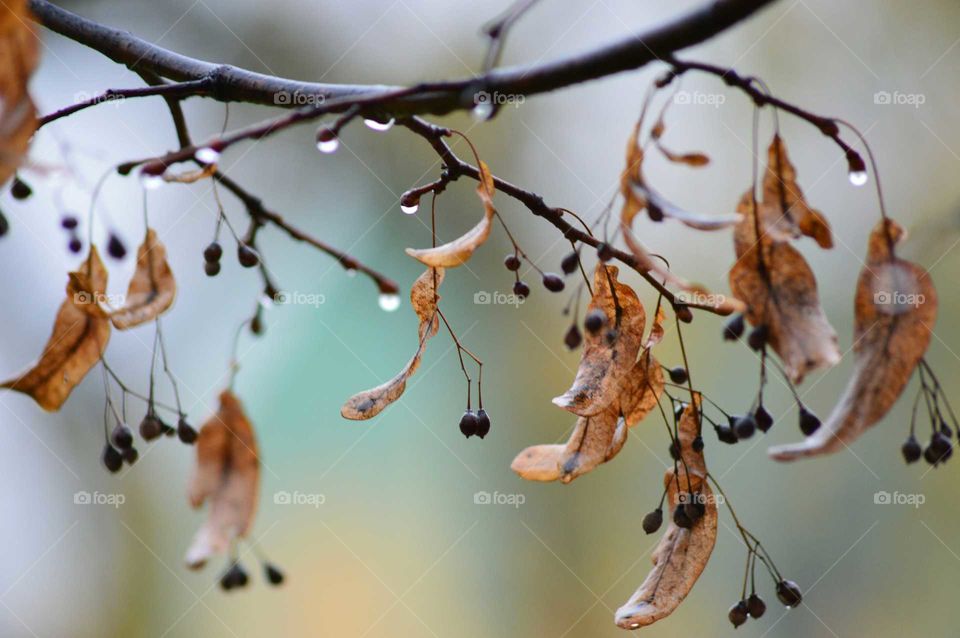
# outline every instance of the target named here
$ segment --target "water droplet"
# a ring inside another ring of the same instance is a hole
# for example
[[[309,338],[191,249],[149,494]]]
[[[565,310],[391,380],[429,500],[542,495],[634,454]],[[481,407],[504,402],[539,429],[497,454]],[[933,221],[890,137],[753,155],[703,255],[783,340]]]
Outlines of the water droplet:
[[[381,294],[378,301],[380,308],[385,311],[390,312],[397,310],[400,305],[400,297],[396,294]]]
[[[416,214],[419,208],[419,202],[412,205],[405,205],[401,203],[400,208],[403,213],[410,215]]]
[[[868,173],[865,171],[849,171],[849,177],[850,183],[855,186],[862,186],[867,183],[868,179]]]
[[[364,119],[364,124],[369,128],[375,131],[382,132],[389,130],[393,126],[395,122],[395,118],[391,118],[386,122],[382,122],[372,119]]]
[[[215,164],[220,160],[221,153],[210,147],[202,147],[197,150],[194,156],[197,161],[204,164]]]
[[[346,275],[351,278],[356,277],[357,273],[357,269],[355,268],[347,268],[346,271]]]
[[[160,187],[164,183],[163,176],[144,173],[140,173],[140,178],[142,186],[147,190],[154,190]]]
[[[488,101],[479,102],[472,110],[472,116],[479,121],[485,121],[490,119],[493,114],[494,109],[492,104]]]
[[[334,153],[338,149],[339,145],[339,140],[335,137],[328,140],[319,140],[317,143],[317,147],[320,152],[328,154]]]

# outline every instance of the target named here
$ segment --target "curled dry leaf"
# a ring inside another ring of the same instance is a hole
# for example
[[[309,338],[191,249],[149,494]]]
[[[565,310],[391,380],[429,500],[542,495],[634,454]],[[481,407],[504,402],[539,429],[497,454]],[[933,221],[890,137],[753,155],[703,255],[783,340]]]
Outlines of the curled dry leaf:
[[[236,396],[229,389],[221,392],[219,409],[202,427],[196,442],[197,464],[188,489],[188,495],[191,506],[198,509],[206,500],[209,506],[207,519],[195,535],[185,557],[187,567],[198,570],[213,556],[226,553],[235,539],[245,537],[251,528],[258,501],[260,463],[253,428]]]
[[[6,182],[21,163],[27,151],[30,140],[37,127],[36,109],[27,91],[27,85],[30,75],[36,67],[38,57],[37,52],[38,37],[32,30],[33,20],[29,13],[27,0],[7,0],[0,9],[0,183]]]
[[[654,567],[634,594],[615,614],[615,622],[619,627],[630,630],[649,625],[671,614],[690,592],[709,560],[717,537],[718,514],[715,500],[706,480],[706,468],[703,454],[693,451],[692,441],[699,433],[699,397],[685,409],[677,428],[682,462],[667,471],[664,476],[671,512],[681,501],[681,496],[693,493],[705,506],[704,514],[688,529],[678,527],[669,516],[667,528],[652,555]]]
[[[823,248],[831,248],[833,244],[831,231],[828,223],[820,212],[809,206],[798,184],[796,171],[789,159],[785,144],[779,135],[775,135],[768,149],[768,162],[762,184],[763,192],[761,209],[761,230],[779,240],[787,240],[796,238],[802,235],[811,237]]]
[[[458,238],[443,245],[427,249],[406,249],[406,253],[429,267],[455,267],[467,262],[475,250],[487,240],[490,234],[496,210],[493,205],[494,185],[493,178],[486,164],[481,161],[479,167],[481,178],[476,191],[484,206],[484,216],[474,227]]]
[[[739,208],[746,218],[735,228],[734,239],[737,260],[729,274],[732,293],[747,304],[746,318],[754,326],[766,325],[768,330],[768,342],[783,362],[785,370],[793,382],[799,384],[807,373],[816,369],[835,365],[840,359],[837,337],[820,305],[814,274],[801,254],[786,241],[762,232],[758,243],[754,219],[752,193],[748,192],[742,196]]]
[[[587,312],[601,311],[606,317],[605,327],[594,334],[587,334],[578,370],[572,385],[566,393],[553,399],[553,403],[579,416],[596,416],[613,403],[620,391],[621,384],[635,363],[643,333],[645,321],[645,312],[635,292],[628,286],[617,281],[618,268],[599,263],[595,271],[593,283],[593,295]]]
[[[166,258],[166,250],[153,229],[148,229],[145,240],[138,249],[136,268],[128,287],[124,305],[110,315],[113,325],[120,330],[128,329],[154,319],[163,313],[172,305],[176,292],[176,283]]]
[[[881,419],[893,406],[905,388],[915,368],[929,346],[938,306],[937,293],[927,272],[918,265],[898,258],[891,254],[890,246],[902,237],[904,231],[894,222],[888,221],[889,241],[882,222],[873,230],[869,242],[866,264],[860,274],[856,288],[854,339],[855,365],[853,373],[842,396],[829,416],[815,433],[800,443],[772,448],[769,454],[775,459],[784,461],[834,452],[848,445]]]
[[[549,481],[562,480],[565,484],[614,457],[625,444],[629,428],[635,426],[655,407],[664,387],[664,380],[661,368],[651,353],[646,351],[623,382],[617,400],[599,415],[579,418],[573,432],[566,444],[545,444],[528,447],[517,455],[511,465],[511,469],[526,480],[539,481]]]
[[[86,374],[99,360],[108,343],[110,332],[109,319],[90,310],[104,293],[107,283],[107,270],[93,246],[80,271],[71,274],[70,282],[81,278],[89,288],[89,294],[74,292],[68,282],[66,300],[61,304],[56,317],[52,333],[46,344],[39,360],[30,370],[4,383],[0,386],[29,395],[46,411],[57,411],[66,400],[74,387],[80,383]]]
[[[445,270],[439,267],[429,269],[419,276],[411,288],[411,303],[420,320],[418,332],[419,340],[416,352],[400,372],[386,382],[374,388],[359,393],[348,399],[341,409],[341,415],[345,418],[353,420],[365,420],[375,416],[401,396],[405,390],[407,380],[418,368],[428,339],[437,333],[439,326],[439,318],[437,314],[437,304],[439,297],[436,292],[444,278]]]

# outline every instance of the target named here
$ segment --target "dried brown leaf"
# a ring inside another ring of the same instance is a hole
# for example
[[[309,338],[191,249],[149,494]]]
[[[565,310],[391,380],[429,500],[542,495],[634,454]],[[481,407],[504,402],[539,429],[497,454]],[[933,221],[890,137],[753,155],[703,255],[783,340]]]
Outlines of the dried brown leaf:
[[[735,229],[734,238],[737,260],[729,274],[731,292],[748,305],[746,317],[753,326],[767,325],[768,330],[768,342],[783,362],[785,370],[795,384],[799,384],[807,373],[816,369],[835,365],[840,359],[837,337],[820,305],[815,276],[802,255],[788,242],[762,232],[758,243],[753,218],[753,205],[751,193],[747,192],[741,199],[739,208],[746,218]]]
[[[615,621],[619,627],[630,630],[649,625],[671,614],[687,596],[707,564],[715,544],[717,535],[718,515],[715,499],[706,479],[706,467],[702,452],[697,454],[692,448],[692,441],[699,433],[699,400],[695,400],[684,411],[678,427],[678,435],[683,463],[678,464],[677,471],[670,467],[664,476],[671,512],[680,501],[681,496],[692,490],[705,505],[705,514],[688,529],[681,528],[674,524],[670,516],[666,531],[652,554],[654,567],[634,594],[615,614]]]
[[[67,297],[58,310],[52,333],[46,344],[39,360],[30,370],[4,383],[0,386],[29,395],[46,411],[55,411],[61,407],[75,386],[79,384],[87,373],[99,360],[108,343],[110,332],[110,324],[108,320],[88,310],[98,296],[102,296],[107,284],[107,272],[95,248],[93,247],[81,270],[92,291],[92,296],[86,297],[71,294],[69,284]]]
[[[892,256],[882,221],[871,233],[866,263],[860,274],[856,288],[854,339],[855,367],[846,389],[828,418],[815,433],[799,443],[772,448],[769,453],[774,459],[784,461],[834,452],[844,448],[885,416],[903,392],[914,370],[929,345],[936,318],[938,303],[937,293],[927,272],[918,265]],[[902,229],[890,220],[888,227],[891,243],[895,243],[903,234]]]
[[[493,205],[494,183],[493,178],[486,164],[480,161],[480,169],[481,179],[476,191],[484,206],[484,216],[475,226],[457,239],[437,247],[426,249],[419,249],[407,248],[405,253],[430,267],[455,267],[467,262],[475,250],[487,240],[491,231],[496,210]]]
[[[353,420],[365,420],[375,416],[401,396],[405,390],[407,381],[417,370],[428,339],[437,333],[439,326],[439,316],[437,315],[438,289],[444,278],[445,270],[439,267],[429,269],[420,275],[411,288],[411,304],[420,320],[418,331],[419,337],[417,350],[401,371],[383,384],[352,396],[341,408],[341,415],[345,418]]]
[[[27,86],[30,76],[37,64],[39,38],[33,31],[33,19],[29,13],[27,0],[7,0],[0,9],[0,183],[6,182],[19,166],[27,152],[30,140],[37,127],[36,109],[27,91]]]
[[[591,416],[599,414],[616,400],[622,382],[633,366],[639,350],[645,323],[645,312],[635,292],[628,286],[617,281],[618,268],[599,263],[594,274],[593,293],[588,312],[599,310],[606,316],[605,327],[595,334],[588,333],[585,338],[583,351],[577,373],[572,385],[566,393],[553,399],[553,403],[579,416]]]
[[[176,283],[166,258],[166,250],[153,229],[148,229],[145,240],[138,249],[136,269],[129,283],[124,305],[110,315],[113,325],[119,330],[127,329],[157,318],[172,305],[176,292]]]
[[[209,507],[207,519],[195,535],[185,557],[187,567],[199,570],[211,556],[226,554],[235,539],[247,537],[257,509],[260,465],[254,432],[239,400],[230,390],[221,392],[219,409],[202,427],[196,442],[197,462],[188,490],[188,497],[192,507],[198,508],[207,500]]]
[[[831,231],[828,223],[820,212],[809,206],[797,181],[796,169],[790,161],[785,144],[779,135],[775,135],[768,149],[768,162],[762,183],[761,231],[772,235],[779,240],[793,239],[803,235],[811,237],[823,248],[831,248],[833,244]]]

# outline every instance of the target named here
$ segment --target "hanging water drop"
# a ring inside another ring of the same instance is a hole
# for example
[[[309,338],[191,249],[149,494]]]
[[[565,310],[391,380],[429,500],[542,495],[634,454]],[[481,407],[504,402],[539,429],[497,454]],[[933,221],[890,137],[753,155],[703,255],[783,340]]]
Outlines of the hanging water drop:
[[[339,141],[336,131],[329,129],[322,129],[318,131],[316,138],[318,151],[328,154],[335,152],[339,146]]]
[[[400,297],[396,294],[386,293],[380,295],[378,302],[381,309],[388,312],[392,312],[398,309],[400,305]]]
[[[403,213],[410,215],[416,214],[419,208],[419,204],[415,203],[411,205],[406,205],[401,202],[400,208]]]
[[[154,190],[160,187],[164,181],[161,175],[150,174],[141,172],[140,179],[143,188],[147,190]]]
[[[346,271],[346,275],[351,278],[352,278],[356,277],[357,273],[357,269],[355,268],[347,268]]]
[[[857,186],[862,186],[867,183],[868,179],[868,173],[864,170],[859,171],[853,171],[849,172],[849,180],[852,185]]]
[[[214,164],[218,163],[221,155],[218,151],[211,147],[202,147],[197,150],[194,156],[197,161],[203,164]]]
[[[364,119],[364,124],[369,128],[375,131],[384,132],[390,129],[395,124],[395,119],[391,118],[385,122],[367,118],[368,119]]]
[[[492,117],[494,110],[493,105],[487,100],[485,101],[480,101],[471,111],[472,116],[478,121],[487,121]]]

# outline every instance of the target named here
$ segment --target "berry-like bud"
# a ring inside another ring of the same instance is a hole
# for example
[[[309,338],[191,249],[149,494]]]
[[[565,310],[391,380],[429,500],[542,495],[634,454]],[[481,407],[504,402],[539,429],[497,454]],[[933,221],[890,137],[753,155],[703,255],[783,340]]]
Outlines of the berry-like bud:
[[[597,255],[599,260],[603,262],[609,262],[613,257],[613,247],[608,243],[604,242],[597,245]]]
[[[514,294],[518,296],[519,298],[524,299],[529,296],[530,290],[529,286],[524,282],[519,280],[514,283],[513,290]]]
[[[185,416],[179,418],[177,428],[177,433],[180,440],[184,443],[189,445],[194,443],[196,440],[198,435],[195,429],[187,423]]]
[[[801,406],[799,413],[799,421],[801,432],[806,436],[812,435],[821,425],[819,418],[805,407]]]
[[[30,186],[24,181],[17,176],[15,176],[11,186],[11,193],[14,198],[18,200],[23,200],[29,198],[33,192]]]
[[[464,436],[468,438],[477,433],[478,427],[478,422],[477,417],[472,410],[466,410],[461,419],[459,425],[459,429]]]
[[[683,504],[678,504],[675,509],[673,515],[673,522],[679,527],[686,529],[692,528],[693,522],[687,515]]]
[[[747,439],[753,436],[757,427],[757,423],[752,416],[746,415],[737,419],[733,428],[738,439]]]
[[[603,326],[606,322],[606,316],[602,310],[592,310],[586,316],[584,322],[585,329],[591,334],[596,334]]]
[[[748,336],[747,340],[749,347],[755,351],[763,349],[767,342],[769,335],[769,328],[765,325],[759,325],[752,330]]]
[[[685,383],[688,379],[688,375],[686,370],[683,366],[678,366],[670,369],[669,374],[672,382],[677,384],[681,384]]]
[[[489,433],[491,425],[490,419],[486,411],[481,407],[476,414],[477,427],[476,430],[476,435],[482,439]]]
[[[563,279],[559,275],[552,273],[544,273],[542,279],[543,284],[550,292],[561,292],[565,286]]]
[[[564,338],[564,344],[571,350],[576,349],[582,342],[582,335],[577,325],[572,323]]]
[[[126,450],[133,446],[133,434],[129,427],[123,424],[118,423],[113,430],[111,434],[111,440],[116,447],[120,450]]]
[[[264,563],[264,569],[267,580],[271,585],[277,586],[283,583],[284,579],[284,575],[282,571],[271,563]]]
[[[205,262],[219,262],[223,253],[222,246],[217,242],[213,240],[204,250],[203,254]]]
[[[676,316],[681,322],[689,324],[693,321],[693,314],[690,308],[685,304],[677,304],[675,308]]]
[[[511,271],[518,271],[521,265],[521,262],[519,258],[516,254],[508,254],[504,260],[504,264],[507,269]]]
[[[579,254],[575,251],[565,256],[561,263],[561,268],[563,273],[569,275],[576,271],[579,265]]]
[[[107,470],[112,473],[116,473],[121,469],[123,462],[123,457],[119,451],[109,443],[106,443],[102,453],[102,461]]]
[[[751,618],[758,619],[763,616],[766,610],[766,603],[756,593],[752,593],[746,601],[748,612]]]
[[[922,450],[920,445],[915,436],[912,433],[903,444],[901,448],[902,454],[907,464],[916,462],[922,456]]]
[[[723,334],[724,340],[731,341],[735,341],[740,339],[744,333],[745,329],[745,323],[743,314],[738,314],[726,322]]]
[[[160,436],[163,432],[163,424],[154,414],[148,413],[141,422],[139,426],[139,431],[142,438],[147,441],[150,441]]]
[[[221,263],[214,261],[206,261],[204,264],[204,270],[207,276],[212,277],[218,275],[221,269]]]
[[[729,444],[735,444],[739,441],[734,431],[733,428],[727,425],[720,425],[715,428],[715,431],[720,441]]]
[[[251,268],[257,266],[259,263],[259,257],[255,250],[246,244],[240,243],[238,246],[238,260],[241,265],[246,268]]]
[[[117,235],[111,233],[108,240],[108,254],[115,259],[119,260],[124,258],[126,254],[126,248]]]
[[[762,432],[766,433],[773,425],[773,417],[761,403],[755,411],[753,417],[756,423],[757,428]]]
[[[728,618],[731,623],[736,628],[740,626],[746,622],[748,618],[748,610],[747,601],[741,600],[731,607],[728,613]]]
[[[662,509],[659,507],[645,515],[642,522],[642,527],[646,534],[651,534],[657,531],[661,527],[663,519],[663,514]]]
[[[776,590],[777,596],[781,603],[790,608],[797,607],[802,601],[802,594],[797,584],[789,580],[782,580],[777,585]]]

